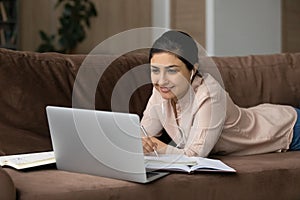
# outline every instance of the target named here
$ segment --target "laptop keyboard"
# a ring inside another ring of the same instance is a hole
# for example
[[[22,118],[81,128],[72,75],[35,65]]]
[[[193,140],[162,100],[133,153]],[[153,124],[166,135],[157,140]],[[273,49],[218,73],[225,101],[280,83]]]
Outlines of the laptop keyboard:
[[[157,175],[160,173],[152,172],[147,172],[146,175],[147,179]]]

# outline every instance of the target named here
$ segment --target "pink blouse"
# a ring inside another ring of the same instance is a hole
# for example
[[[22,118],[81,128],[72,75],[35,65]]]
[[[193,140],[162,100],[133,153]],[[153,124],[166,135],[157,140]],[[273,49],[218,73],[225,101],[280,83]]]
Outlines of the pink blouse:
[[[234,103],[228,94],[214,78],[208,74],[204,74],[203,77],[196,76],[190,89],[183,98],[179,99],[176,105],[177,115],[177,122],[170,100],[166,100],[162,98],[158,91],[154,89],[146,108],[141,122],[150,136],[158,136],[163,127],[176,144],[176,147],[168,145],[166,153],[177,154],[184,154],[190,156],[198,156],[205,157],[212,153],[224,155],[247,155],[274,152],[286,151],[291,143],[293,132],[293,127],[297,118],[297,114],[294,108],[289,106],[270,104],[263,104],[249,108],[241,108],[234,104]]]

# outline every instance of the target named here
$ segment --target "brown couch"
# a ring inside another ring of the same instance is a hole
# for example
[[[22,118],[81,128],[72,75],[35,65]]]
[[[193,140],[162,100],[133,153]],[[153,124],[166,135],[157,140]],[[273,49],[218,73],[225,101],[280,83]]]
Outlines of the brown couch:
[[[238,157],[230,156],[216,156],[221,160],[237,170],[237,174],[215,173],[196,173],[192,175],[181,173],[174,173],[149,184],[141,184],[125,181],[57,170],[54,164],[21,171],[6,167],[0,168],[0,199],[20,199],[24,200],[39,199],[62,199],[159,199],[252,199],[300,199],[300,152],[287,152]],[[45,110],[46,105],[72,106],[72,91],[75,78],[80,66],[86,55],[66,55],[55,53],[43,53],[23,52],[0,49],[0,155],[5,155],[52,150]],[[242,57],[212,57],[221,73],[226,89],[238,105],[246,107],[256,105],[263,102],[268,102],[298,106],[300,102],[300,52],[291,54],[261,55]],[[88,108],[95,106],[97,110],[111,110],[111,99],[113,89],[116,83],[125,72],[148,61],[147,53],[143,52],[132,52],[117,58],[104,73],[99,84],[96,89],[95,100],[95,105],[90,105],[85,95],[84,82],[77,98],[83,104],[77,106]],[[147,84],[135,91],[129,101],[129,111],[141,115],[151,92],[151,85]],[[94,55],[96,62],[92,65],[101,67],[101,60],[110,59],[112,56]],[[143,78],[149,78],[146,71]],[[113,108],[120,111],[124,108]]]

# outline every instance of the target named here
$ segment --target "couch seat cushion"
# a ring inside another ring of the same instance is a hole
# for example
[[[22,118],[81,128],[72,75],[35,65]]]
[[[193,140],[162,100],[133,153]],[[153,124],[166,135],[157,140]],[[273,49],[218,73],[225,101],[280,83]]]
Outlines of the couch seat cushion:
[[[299,187],[300,183],[300,152],[288,152],[284,153],[275,153],[260,155],[237,157],[230,156],[222,157],[218,157],[226,163],[236,169],[238,173],[196,173],[191,175],[183,173],[173,173],[163,178],[148,184],[142,184],[119,180],[57,170],[54,167],[38,168],[25,171],[19,171],[8,168],[4,169],[11,175],[17,189],[19,199],[25,200],[34,199],[84,199],[156,199],[199,199],[202,195],[206,199],[260,199],[300,199],[300,193]]]

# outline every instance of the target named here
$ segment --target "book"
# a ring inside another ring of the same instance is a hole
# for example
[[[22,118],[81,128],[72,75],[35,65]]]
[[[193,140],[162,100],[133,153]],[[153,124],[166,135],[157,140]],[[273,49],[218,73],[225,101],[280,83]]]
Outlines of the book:
[[[0,156],[0,166],[9,166],[19,170],[33,167],[41,166],[43,165],[55,163],[55,159],[53,150],[48,152],[33,153],[21,154],[5,156]]]
[[[236,172],[236,170],[222,162],[221,160],[207,158],[197,157],[190,157],[183,155],[160,155],[159,157],[153,156],[145,156],[145,166],[147,170],[173,171],[184,172],[190,173],[202,171],[205,172]]]

